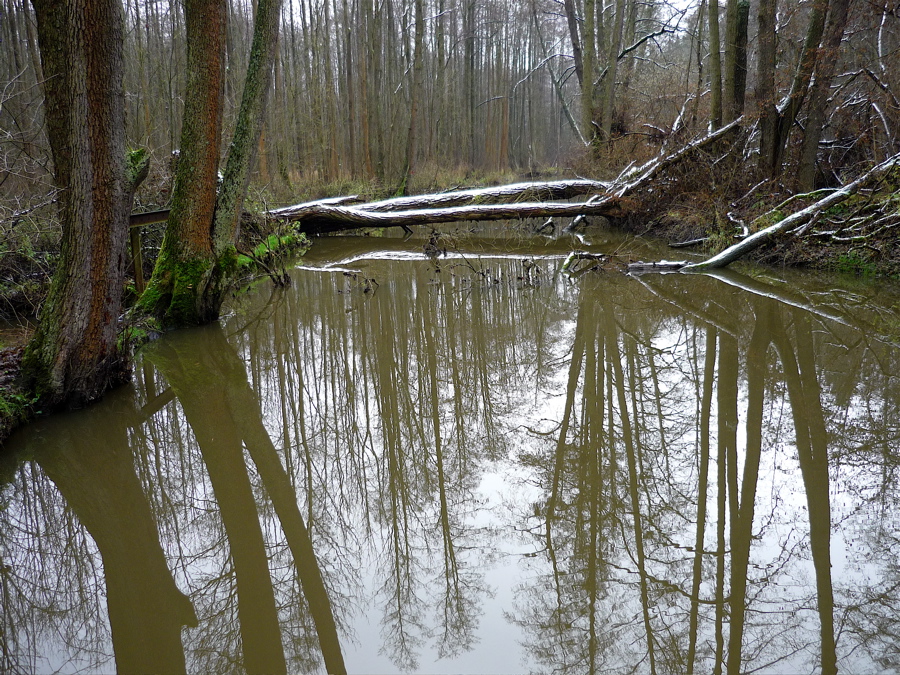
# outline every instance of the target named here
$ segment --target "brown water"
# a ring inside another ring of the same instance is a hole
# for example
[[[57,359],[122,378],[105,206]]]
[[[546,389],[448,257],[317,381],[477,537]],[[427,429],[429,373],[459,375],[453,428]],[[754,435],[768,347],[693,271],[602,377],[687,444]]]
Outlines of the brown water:
[[[219,325],[173,333],[143,349],[131,384],[89,410],[51,417],[22,431],[6,445],[0,476],[0,672],[322,672],[345,665],[350,673],[713,673],[900,672],[900,399],[897,296],[871,286],[800,276],[785,280],[766,274],[627,276],[617,272],[561,273],[569,242],[444,239],[449,255],[432,262],[422,254],[424,240],[334,238],[319,241],[282,291],[263,284],[239,299]],[[666,252],[600,234],[594,250],[654,258]]]

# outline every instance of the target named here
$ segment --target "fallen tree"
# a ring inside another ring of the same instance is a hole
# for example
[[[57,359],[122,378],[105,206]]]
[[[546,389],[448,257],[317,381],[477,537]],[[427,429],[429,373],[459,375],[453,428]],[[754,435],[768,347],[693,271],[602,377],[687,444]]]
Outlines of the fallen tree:
[[[393,212],[475,205],[567,199],[606,192],[612,183],[583,179],[520,183],[495,187],[452,191],[441,193],[390,199],[360,204],[361,200],[356,196],[330,198],[271,210],[268,215],[292,220],[314,214],[321,206],[338,206],[356,203],[359,210],[379,212]]]
[[[625,215],[626,211],[621,205],[621,199],[610,195],[599,199],[594,198],[583,203],[533,202],[460,206],[430,209],[424,208],[412,210],[391,212],[372,211],[362,207],[350,206],[336,206],[320,204],[297,218],[290,217],[286,219],[300,221],[300,229],[307,232],[323,233],[370,227],[405,227],[452,222],[515,219],[538,217],[558,217],[588,215],[619,216]]]
[[[733,134],[743,121],[739,119],[668,154],[660,155],[640,166],[627,168],[613,181],[605,182],[582,179],[527,183],[359,203],[358,197],[337,197],[280,208],[267,212],[270,218],[297,222],[300,230],[316,233],[365,228],[401,227],[408,230],[412,226],[467,221],[592,216],[623,217],[633,208],[630,197],[651,188],[659,176],[693,154]],[[831,208],[885,177],[900,161],[900,152],[848,184],[818,199],[820,192],[797,195],[754,219],[740,241],[708,259],[700,262],[677,261],[641,262],[633,263],[628,267],[631,272],[698,271],[723,268],[784,233],[803,235]],[[815,199],[810,205],[783,218],[780,211],[792,201]],[[585,196],[591,196],[583,202],[546,201]]]
[[[776,207],[767,211],[753,220],[748,228],[750,234],[706,260],[697,262],[679,261],[637,262],[629,264],[628,271],[637,273],[683,271],[706,271],[724,268],[758,248],[773,241],[779,235],[791,233],[798,237],[805,235],[831,208],[845,201],[866,187],[872,185],[885,178],[889,172],[900,164],[900,152],[879,164],[855,180],[785,217],[781,217],[781,211],[789,202],[818,196],[819,192],[795,195]],[[810,236],[829,236],[836,241],[850,242],[854,238],[840,237],[840,230],[826,233],[814,232]],[[900,226],[900,222],[893,218],[889,226]],[[855,239],[864,241],[868,235],[856,235]]]
[[[640,166],[627,168],[612,182],[577,179],[557,181],[520,183],[503,186],[400,198],[358,204],[358,197],[340,197],[320,200],[270,210],[267,215],[272,218],[298,222],[303,231],[321,233],[369,227],[404,227],[452,222],[550,217],[600,216],[621,217],[630,212],[626,197],[650,186],[658,175],[700,150],[722,139],[737,129],[740,119],[669,154],[658,156]],[[558,202],[546,200],[570,199],[588,195],[589,199],[583,202]]]
[[[869,171],[850,183],[777,222],[766,226],[777,214],[778,209],[773,209],[758,217],[751,223],[750,230],[757,230],[737,243],[725,249],[707,260],[701,262],[684,264],[681,268],[686,271],[699,271],[724,268],[753,250],[771,241],[780,234],[792,231],[799,235],[805,233],[827,210],[851,197],[864,187],[880,180],[892,169],[900,163],[900,152],[877,165]]]

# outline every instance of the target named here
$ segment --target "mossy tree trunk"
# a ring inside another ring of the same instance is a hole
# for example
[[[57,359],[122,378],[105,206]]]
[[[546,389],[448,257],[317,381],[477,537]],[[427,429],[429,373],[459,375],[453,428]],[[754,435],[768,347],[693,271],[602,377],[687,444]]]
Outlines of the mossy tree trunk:
[[[188,79],[180,153],[176,170],[171,210],[160,254],[150,284],[139,302],[143,309],[160,318],[165,326],[199,325],[216,320],[235,271],[240,216],[264,119],[279,24],[282,0],[260,0],[257,8],[253,42],[235,134],[230,145],[223,178],[219,186],[218,175],[222,128],[227,3],[222,0],[186,0],[185,7],[188,54]]]
[[[282,5],[282,0],[258,0],[251,50],[234,137],[229,147],[224,176],[216,207],[213,248],[217,256],[226,255],[233,248],[239,234],[239,225],[243,202],[246,196],[255,152],[262,130],[270,87]]]
[[[186,0],[184,5],[187,49],[187,83],[179,157],[176,166],[171,208],[161,249],[150,283],[139,302],[143,309],[159,317],[165,326],[202,325],[216,319],[227,286],[229,261],[226,256],[217,255],[214,245],[214,226],[223,113],[226,22],[227,4],[222,0]]]
[[[61,254],[46,302],[41,309],[39,326],[27,350],[23,371],[25,385],[43,399],[45,405],[82,405],[99,397],[104,391],[128,377],[127,356],[117,347],[117,321],[121,312],[128,234],[128,217],[134,188],[146,174],[148,163],[143,153],[135,153],[130,171],[126,163],[123,74],[124,17],[120,0],[32,0],[36,16],[44,79],[46,125],[53,156],[56,186],[60,189],[59,213],[63,231]]]

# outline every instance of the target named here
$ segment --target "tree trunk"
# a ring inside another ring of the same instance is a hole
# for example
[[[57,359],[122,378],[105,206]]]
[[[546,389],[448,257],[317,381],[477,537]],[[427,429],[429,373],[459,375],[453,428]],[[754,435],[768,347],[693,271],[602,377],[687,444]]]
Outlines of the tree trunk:
[[[834,0],[830,11],[822,48],[815,72],[815,78],[810,95],[809,111],[805,129],[797,178],[798,189],[802,192],[814,190],[818,147],[825,125],[827,102],[838,59],[841,44],[852,0]]]
[[[176,167],[171,209],[160,253],[148,288],[141,297],[140,306],[161,318],[165,326],[196,325],[217,319],[226,283],[227,269],[217,263],[211,232],[214,222],[223,108],[226,26],[226,3],[222,0],[185,0],[188,86],[186,90],[180,152]]]
[[[146,173],[146,158],[138,154],[131,173],[126,165],[123,75],[124,15],[118,0],[90,0],[58,2],[34,0],[44,75],[45,116],[54,164],[56,186],[60,189],[60,218],[63,229],[61,253],[36,334],[28,346],[23,373],[28,386],[50,405],[66,402],[77,406],[98,398],[107,388],[128,379],[127,357],[117,346],[117,321],[121,312],[128,236],[128,217],[134,188]]]
[[[621,48],[622,32],[624,23],[625,7],[625,0],[616,0],[615,9],[614,23],[610,37],[605,80],[602,103],[602,132],[603,140],[608,142],[611,138],[614,104],[615,89],[617,73],[618,57]]]
[[[400,194],[407,195],[409,181],[413,173],[417,148],[418,123],[420,100],[423,96],[424,84],[424,7],[424,0],[415,0],[415,27],[414,50],[412,72],[412,86],[410,92],[410,118],[407,139],[404,176],[401,185]]]
[[[573,116],[565,97],[560,80],[553,70],[550,57],[540,29],[540,24],[538,19],[536,7],[533,6],[532,17],[534,27],[538,43],[544,60],[545,68],[550,78],[557,96],[558,102],[569,125],[573,132],[585,146],[588,144]]]
[[[595,26],[596,0],[584,0],[584,8],[583,63],[582,104],[582,116],[583,136],[589,145],[593,145],[595,135],[594,128],[594,80],[595,50]]]
[[[808,92],[813,73],[817,65],[819,54],[819,46],[824,30],[826,16],[829,4],[829,0],[815,0],[811,10],[809,24],[795,75],[793,79],[790,92],[783,104],[779,106],[774,142],[773,152],[770,158],[770,172],[773,176],[780,173],[783,161],[783,156],[790,132]]]
[[[760,146],[759,168],[762,175],[771,175],[771,168],[775,151],[778,116],[775,99],[776,43],[775,27],[776,23],[776,0],[760,0],[758,15],[759,52],[757,64],[756,101],[758,110],[761,139]]]
[[[749,10],[750,6],[748,0],[728,0],[726,12],[726,28],[724,82],[724,104],[725,121],[730,122],[743,114],[744,106],[746,79],[746,54]]]
[[[475,147],[476,137],[475,123],[476,113],[475,93],[476,89],[475,81],[476,49],[476,0],[464,0],[466,4],[463,23],[464,29],[465,53],[464,78],[465,91],[464,96],[466,115],[466,121],[465,138],[469,139],[466,161],[469,167],[474,167],[476,159]]]
[[[578,28],[578,18],[574,0],[564,0],[564,7],[572,48],[575,72],[580,86],[584,89],[584,82],[583,59],[582,44]]]
[[[233,139],[229,148],[224,175],[215,208],[215,224],[213,230],[213,252],[218,259],[233,247],[238,238],[241,212],[249,183],[254,150],[261,137],[271,79],[275,48],[278,34],[282,0],[258,0],[253,39],[240,107]]]
[[[719,24],[719,5],[718,0],[709,0],[709,33],[711,108],[710,113],[710,130],[715,131],[721,126],[723,117],[722,110],[722,79],[721,46]]]

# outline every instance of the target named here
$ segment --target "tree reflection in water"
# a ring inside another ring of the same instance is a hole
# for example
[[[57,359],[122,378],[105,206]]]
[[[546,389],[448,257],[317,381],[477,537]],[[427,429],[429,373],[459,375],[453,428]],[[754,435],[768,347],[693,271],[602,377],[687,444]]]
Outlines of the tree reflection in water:
[[[897,670],[900,571],[897,561],[898,350],[877,338],[877,319],[847,310],[847,293],[818,298],[746,278],[580,276],[576,284],[557,274],[558,261],[538,261],[541,283],[523,282],[518,261],[476,260],[367,265],[381,283],[373,297],[336,272],[297,271],[291,288],[246,299],[223,325],[173,334],[145,348],[136,384],[92,409],[47,420],[20,433],[4,454],[0,542],[2,671],[109,670],[295,672],[437,668],[441,658],[455,671],[716,673]],[[519,631],[518,644],[497,643],[499,612]],[[361,615],[381,625],[377,641],[367,633]]]

